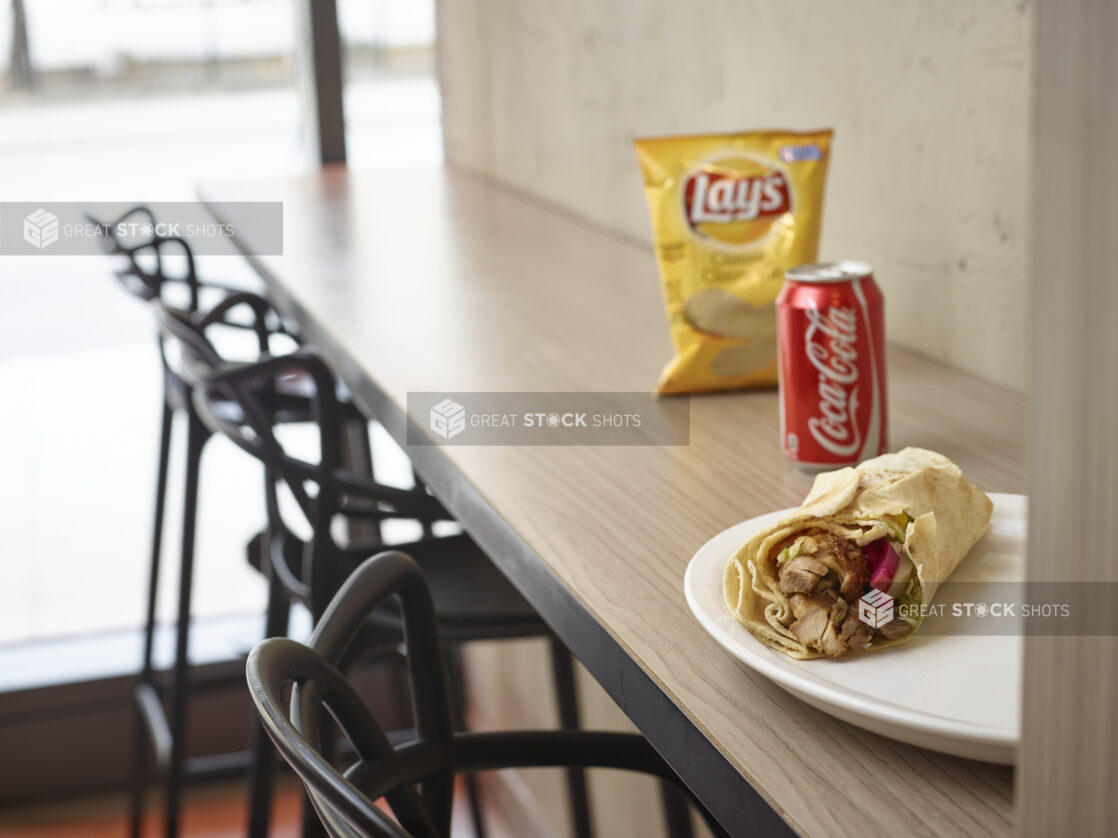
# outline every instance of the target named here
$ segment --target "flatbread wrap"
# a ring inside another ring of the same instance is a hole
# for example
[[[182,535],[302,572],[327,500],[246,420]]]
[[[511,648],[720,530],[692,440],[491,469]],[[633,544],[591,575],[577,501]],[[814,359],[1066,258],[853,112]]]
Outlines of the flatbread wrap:
[[[909,448],[881,456],[852,467],[819,474],[800,508],[751,538],[726,564],[723,596],[732,615],[763,643],[795,658],[834,657],[884,648],[909,641],[918,631],[926,605],[983,534],[992,514],[993,502],[946,457],[925,449]]]

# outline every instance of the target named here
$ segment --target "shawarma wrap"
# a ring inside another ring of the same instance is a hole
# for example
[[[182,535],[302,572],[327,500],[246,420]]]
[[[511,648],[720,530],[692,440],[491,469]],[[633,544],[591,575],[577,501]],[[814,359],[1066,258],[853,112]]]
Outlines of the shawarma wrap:
[[[946,457],[928,450],[910,448],[873,458],[853,467],[819,474],[800,508],[751,538],[727,564],[724,576],[724,598],[732,615],[762,642],[795,658],[837,657],[849,653],[883,648],[911,640],[921,624],[923,608],[983,534],[992,514],[993,502]],[[882,622],[892,605],[894,618]]]

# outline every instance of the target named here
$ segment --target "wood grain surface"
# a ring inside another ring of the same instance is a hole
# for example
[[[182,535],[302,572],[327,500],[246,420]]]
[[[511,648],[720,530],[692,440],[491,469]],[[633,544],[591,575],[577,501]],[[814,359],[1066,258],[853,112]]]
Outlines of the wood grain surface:
[[[529,546],[531,556],[646,676],[642,685],[611,682],[611,673],[590,669],[624,708],[627,689],[661,689],[679,711],[684,729],[644,730],[657,746],[670,749],[675,735],[700,734],[796,831],[806,835],[1001,835],[1013,833],[1012,770],[945,756],[870,734],[812,709],[730,658],[699,626],[683,601],[682,578],[690,557],[711,535],[746,518],[799,503],[812,477],[789,464],[779,452],[777,394],[770,391],[698,397],[692,400],[690,445],[673,447],[439,447],[413,451],[422,470],[436,453],[449,467],[430,476],[433,487],[516,583],[541,570],[500,554],[509,537]],[[434,169],[357,173],[328,169],[298,180],[206,186],[200,191],[220,218],[219,200],[284,200],[285,256],[249,258],[358,392],[374,387],[401,410],[409,391],[649,391],[671,350],[650,250],[466,173]],[[987,491],[1023,491],[1023,398],[902,350],[889,355],[892,448],[916,444],[942,451]],[[680,758],[674,766],[701,796],[705,766]]]

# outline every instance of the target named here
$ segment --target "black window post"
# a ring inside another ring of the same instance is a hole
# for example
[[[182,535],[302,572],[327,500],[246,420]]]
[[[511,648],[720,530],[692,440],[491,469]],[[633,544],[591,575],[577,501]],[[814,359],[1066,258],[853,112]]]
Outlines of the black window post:
[[[346,163],[346,156],[341,47],[336,0],[300,0],[298,7],[299,52],[298,59],[298,80],[307,132],[320,164]]]
[[[10,84],[13,89],[34,89],[35,77],[30,54],[24,0],[12,0],[12,39],[10,53]]]

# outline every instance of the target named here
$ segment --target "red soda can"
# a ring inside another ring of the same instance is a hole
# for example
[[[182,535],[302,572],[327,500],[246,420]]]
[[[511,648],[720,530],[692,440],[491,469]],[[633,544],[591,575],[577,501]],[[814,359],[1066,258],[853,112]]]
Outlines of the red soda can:
[[[781,438],[784,454],[791,460],[806,467],[830,468],[851,465],[887,451],[887,411],[883,296],[874,278],[871,264],[846,260],[798,266],[786,272],[786,281],[776,301],[777,313]]]

